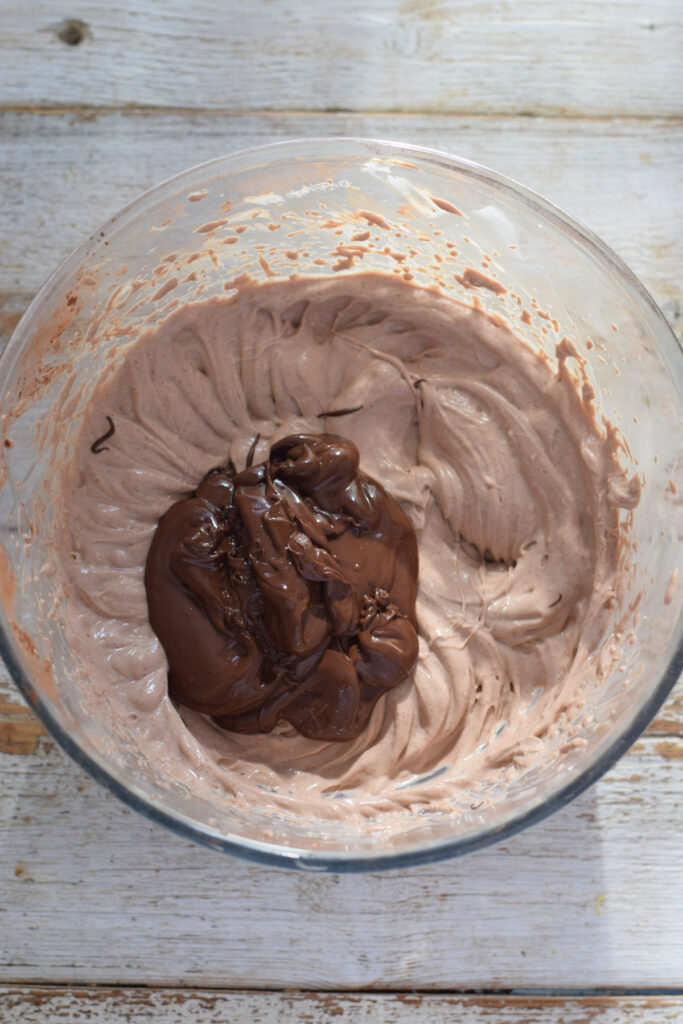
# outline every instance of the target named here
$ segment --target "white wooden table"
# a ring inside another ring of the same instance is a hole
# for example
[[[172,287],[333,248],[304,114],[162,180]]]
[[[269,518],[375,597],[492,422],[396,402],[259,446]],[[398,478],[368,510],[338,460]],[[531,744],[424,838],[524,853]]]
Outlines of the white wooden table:
[[[349,1021],[567,1024],[683,1021],[683,689],[680,685],[645,735],[599,784],[553,818],[497,848],[439,865],[372,876],[309,876],[255,867],[183,842],[138,817],[97,786],[57,748],[0,673],[0,1021],[142,1022]],[[601,235],[646,283],[680,336],[683,326],[683,6],[679,0],[476,3],[466,0],[235,1],[126,0],[64,4],[0,0],[0,332],[5,342],[37,287],[60,258],[88,232],[141,190],[184,167],[234,149],[279,138],[333,134],[370,135],[432,145],[489,165],[536,188]]]

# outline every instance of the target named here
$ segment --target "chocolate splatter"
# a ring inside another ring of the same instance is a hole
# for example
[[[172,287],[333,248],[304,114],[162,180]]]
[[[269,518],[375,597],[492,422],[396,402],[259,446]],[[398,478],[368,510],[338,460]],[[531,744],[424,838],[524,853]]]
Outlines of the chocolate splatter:
[[[462,211],[449,201],[432,196],[431,198],[433,203],[440,209],[445,212],[457,215],[461,217],[465,217]]]
[[[339,417],[351,414],[361,410],[364,406],[361,405],[357,406],[338,410],[324,411],[316,415],[320,419],[331,417]]]
[[[256,448],[260,439],[260,433],[257,433],[254,438],[249,449],[246,460],[246,468],[250,468],[252,466]]]
[[[113,421],[107,414],[106,418],[109,425],[109,429],[91,445],[91,451],[96,454],[97,454],[103,451],[109,450],[109,446],[103,444],[105,441],[112,437],[115,432],[115,427]]]

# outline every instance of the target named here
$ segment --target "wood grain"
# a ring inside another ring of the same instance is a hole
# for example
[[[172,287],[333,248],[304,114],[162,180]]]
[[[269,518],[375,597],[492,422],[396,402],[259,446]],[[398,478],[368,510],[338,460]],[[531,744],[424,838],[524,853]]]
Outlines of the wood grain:
[[[677,0],[622,0],[617,4],[578,0],[570,4],[554,0],[518,0],[514,3],[461,0],[323,0],[305,5],[253,0],[244,6],[216,0],[166,0],[162,5],[154,0],[82,1],[72,9],[44,0],[28,5],[2,0],[0,7],[0,103],[19,106],[79,104],[112,108],[128,105],[234,110],[339,109],[487,114],[544,114],[578,116],[675,116],[681,111],[683,9]]]
[[[683,183],[683,122],[565,122],[543,119],[329,115],[210,115],[115,113],[24,114],[0,113],[0,192],[5,200],[0,206],[0,294],[0,330],[11,328],[22,303],[7,296],[24,295],[24,304],[62,257],[107,217],[150,185],[194,163],[245,147],[289,137],[356,134],[397,139],[438,148],[487,164],[543,193],[598,234],[619,253],[651,291],[674,327],[683,334],[683,287],[679,270],[683,262],[683,235],[679,214]]]
[[[664,705],[650,725],[647,731],[648,735],[683,735],[683,679],[681,679]]]
[[[5,1024],[49,1024],[66,1021],[75,1024],[142,1024],[154,1018],[168,1024],[260,1024],[300,1022],[336,1024],[341,1016],[345,1024],[442,1024],[462,1020],[469,1024],[641,1024],[679,1024],[683,1017],[683,997],[595,996],[580,998],[530,996],[458,996],[411,994],[347,994],[336,992],[225,992],[214,990],[85,989],[81,988],[53,989],[28,985],[24,987],[0,987],[0,1006]]]
[[[601,782],[553,817],[501,845],[459,860],[403,871],[358,876],[312,875],[262,868],[194,846],[143,820],[94,783],[46,736],[40,736],[33,752],[0,755],[0,981],[273,988],[487,989],[628,987],[683,988],[682,874],[683,816],[682,734],[644,736]],[[2,696],[8,700],[12,691],[5,682]]]

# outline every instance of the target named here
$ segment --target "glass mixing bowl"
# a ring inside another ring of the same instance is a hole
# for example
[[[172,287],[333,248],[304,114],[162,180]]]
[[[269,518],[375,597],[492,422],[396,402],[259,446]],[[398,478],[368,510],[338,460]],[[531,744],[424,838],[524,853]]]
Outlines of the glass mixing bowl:
[[[682,352],[673,334],[644,287],[604,244],[538,195],[481,166],[428,149],[370,140],[324,139],[281,143],[223,157],[187,171],[143,194],[82,243],[48,279],[18,326],[1,360],[0,421],[5,439],[0,484],[2,654],[19,688],[51,733],[75,760],[128,804],[181,835],[222,850],[278,866],[337,871],[393,867],[458,855],[501,840],[561,807],[597,779],[635,741],[675,683],[683,662],[681,589],[675,585],[681,559],[679,506],[674,475],[682,462]],[[320,828],[273,812],[267,805],[233,812],[189,791],[169,788],[150,766],[107,743],[103,724],[83,711],[62,623],[46,613],[54,598],[55,578],[48,570],[51,510],[48,494],[56,459],[71,446],[92,388],[106,364],[178,303],[225,293],[225,283],[246,272],[257,281],[293,274],[354,273],[353,260],[344,260],[344,246],[353,246],[361,220],[366,228],[384,230],[391,244],[363,254],[361,269],[409,271],[417,284],[438,284],[442,291],[470,304],[474,295],[485,311],[508,318],[511,306],[491,287],[472,287],[486,257],[487,273],[531,312],[525,322],[514,316],[515,334],[556,365],[556,341],[566,334],[584,359],[599,410],[622,431],[624,468],[639,474],[644,488],[630,525],[637,548],[624,605],[614,610],[614,620],[631,614],[634,636],[608,680],[590,694],[590,714],[571,724],[574,743],[560,730],[554,755],[496,784],[479,810],[458,797],[449,813],[409,815],[404,828],[387,837],[375,829]],[[81,399],[61,409],[64,381],[70,373],[83,385]],[[288,230],[271,230],[285,212]],[[50,431],[58,411],[59,436]]]

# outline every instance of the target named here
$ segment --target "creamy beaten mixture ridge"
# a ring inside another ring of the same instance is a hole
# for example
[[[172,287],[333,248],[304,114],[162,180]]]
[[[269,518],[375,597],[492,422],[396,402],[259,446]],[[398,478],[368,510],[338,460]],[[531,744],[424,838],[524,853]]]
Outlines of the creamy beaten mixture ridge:
[[[192,787],[220,785],[229,796],[262,802],[265,785],[272,800],[314,817],[349,815],[419,801],[419,787],[396,788],[408,779],[444,767],[429,787],[429,799],[447,799],[455,786],[470,786],[490,772],[526,765],[540,756],[562,720],[574,718],[583,704],[582,685],[600,671],[598,655],[620,587],[619,507],[633,507],[638,495],[617,464],[614,442],[602,436],[566,374],[556,373],[503,325],[482,312],[387,275],[359,274],[244,285],[235,296],[188,303],[140,337],[119,369],[94,389],[74,456],[60,474],[57,548],[65,584],[68,639],[88,681],[87,699],[164,776]],[[165,653],[149,625],[143,568],[157,522],[170,505],[194,491],[205,473],[229,459],[241,470],[258,435],[253,462],[266,461],[272,443],[288,435],[340,433],[359,448],[361,467],[396,499],[415,529],[420,554],[416,609],[419,655],[412,676],[378,699],[365,730],[348,742],[307,739],[285,722],[268,734],[244,735],[221,730],[205,715],[177,706],[169,699]],[[329,801],[325,794],[351,791],[352,799]],[[339,418],[324,415],[334,410],[351,410]]]

